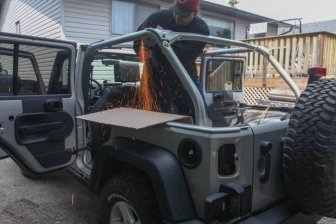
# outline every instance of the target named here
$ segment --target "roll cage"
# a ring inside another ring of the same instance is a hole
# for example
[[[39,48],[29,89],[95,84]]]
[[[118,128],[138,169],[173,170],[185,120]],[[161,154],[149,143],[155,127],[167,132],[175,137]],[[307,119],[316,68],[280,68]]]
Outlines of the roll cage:
[[[190,33],[180,33],[149,28],[144,30],[122,36],[112,39],[94,43],[88,46],[83,62],[82,79],[82,90],[84,94],[84,110],[86,114],[88,111],[88,95],[85,94],[89,84],[90,70],[90,66],[95,54],[99,49],[112,48],[121,48],[123,43],[131,42],[135,40],[149,38],[155,41],[171,65],[190,96],[194,105],[195,111],[195,124],[201,126],[206,126],[207,120],[206,109],[199,91],[182,64],[177,57],[171,45],[178,41],[201,41],[209,44],[228,45],[236,48],[232,48],[216,50],[206,52],[203,56],[216,56],[235,53],[242,53],[254,51],[263,55],[274,67],[282,77],[294,93],[295,97],[298,98],[300,94],[300,91],[289,75],[281,66],[265,47],[256,46],[239,41],[221,38]]]

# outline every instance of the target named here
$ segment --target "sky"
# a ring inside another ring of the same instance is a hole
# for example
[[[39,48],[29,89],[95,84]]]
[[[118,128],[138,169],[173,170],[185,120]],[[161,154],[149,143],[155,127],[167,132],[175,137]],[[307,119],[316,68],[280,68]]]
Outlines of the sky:
[[[305,23],[315,22],[329,20],[336,20],[336,0],[238,0],[241,2],[235,6],[238,7],[236,8],[246,11],[263,16],[273,19],[280,20],[295,18],[302,18],[302,22]],[[206,0],[208,1],[217,3],[227,5],[228,0]]]

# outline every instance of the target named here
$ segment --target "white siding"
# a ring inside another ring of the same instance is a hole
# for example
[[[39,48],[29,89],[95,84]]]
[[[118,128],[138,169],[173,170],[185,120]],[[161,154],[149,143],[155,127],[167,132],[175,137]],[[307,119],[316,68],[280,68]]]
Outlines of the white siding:
[[[92,42],[102,40],[111,37],[110,32],[111,4],[111,0],[97,0],[93,1],[89,0],[64,0],[64,31],[66,39],[71,40],[79,42]]]
[[[238,40],[246,39],[246,29],[251,23],[251,21],[244,20],[240,19],[236,19],[235,22],[235,39]]]
[[[112,0],[61,0],[64,1],[64,30],[65,38],[69,40],[73,40],[77,42],[83,42],[88,43],[110,38],[118,35],[113,35],[111,31],[111,11]],[[141,2],[147,3],[151,5],[157,5],[161,8],[168,8],[171,4],[156,0],[144,0]]]
[[[20,21],[21,34],[30,35],[55,39],[61,39],[63,38],[61,26],[61,7],[60,0],[5,0],[2,6],[0,14],[0,31],[7,32],[16,33],[16,27],[15,22]]]

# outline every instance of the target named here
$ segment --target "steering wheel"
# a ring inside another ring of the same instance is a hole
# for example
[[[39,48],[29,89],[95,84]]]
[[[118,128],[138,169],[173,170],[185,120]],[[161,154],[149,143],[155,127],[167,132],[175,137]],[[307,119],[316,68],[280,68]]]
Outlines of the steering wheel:
[[[90,81],[89,83],[89,87],[91,94],[90,94],[92,99],[93,98],[101,96],[103,92],[103,88],[101,84],[96,80],[92,78],[90,78],[89,81]],[[92,85],[92,81],[93,83],[97,86]]]

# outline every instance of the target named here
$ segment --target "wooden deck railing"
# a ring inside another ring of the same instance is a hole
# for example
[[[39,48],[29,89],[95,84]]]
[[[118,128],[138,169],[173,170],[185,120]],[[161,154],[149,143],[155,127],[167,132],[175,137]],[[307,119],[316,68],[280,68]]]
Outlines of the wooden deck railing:
[[[291,76],[296,77],[306,76],[309,67],[323,67],[327,69],[327,75],[334,77],[336,76],[336,35],[331,33],[323,32],[317,33],[310,33],[293,35],[272,37],[243,40],[251,44],[260,45],[268,48],[273,55]],[[277,76],[276,71],[271,66],[271,65],[264,60],[263,56],[257,54],[257,53],[252,52],[248,54],[247,63],[247,75],[254,77],[272,77]]]

